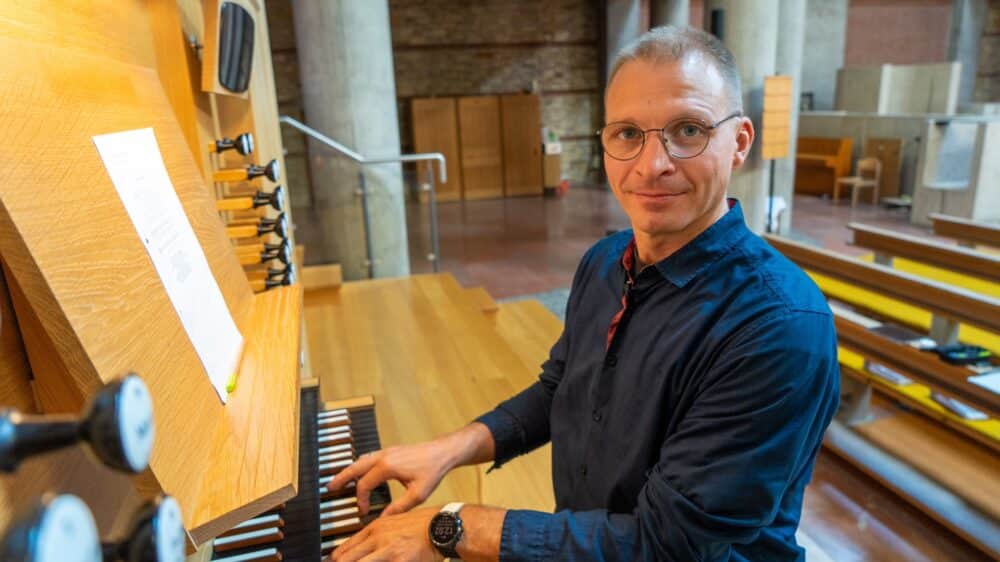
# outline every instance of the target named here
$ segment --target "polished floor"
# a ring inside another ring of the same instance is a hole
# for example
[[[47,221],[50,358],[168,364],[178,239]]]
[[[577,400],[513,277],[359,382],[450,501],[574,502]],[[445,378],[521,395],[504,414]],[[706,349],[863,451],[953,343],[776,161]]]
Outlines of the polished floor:
[[[627,220],[608,191],[598,188],[575,188],[561,198],[535,197],[471,202],[439,204],[442,270],[453,273],[464,286],[484,286],[496,299],[568,288],[578,260],[587,248],[609,231],[628,227]],[[801,527],[834,561],[880,561],[885,560],[934,561],[989,560],[984,555],[844,461],[824,449],[817,461],[813,481],[807,492]],[[795,235],[836,251],[854,254],[863,252],[849,245],[846,224],[853,220],[923,236],[931,236],[930,230],[910,225],[904,215],[863,204],[854,210],[848,205],[834,206],[827,200],[810,197],[795,198],[792,226]],[[415,204],[408,208],[412,269],[415,273],[430,271],[430,264],[423,259],[429,247],[425,208]]]

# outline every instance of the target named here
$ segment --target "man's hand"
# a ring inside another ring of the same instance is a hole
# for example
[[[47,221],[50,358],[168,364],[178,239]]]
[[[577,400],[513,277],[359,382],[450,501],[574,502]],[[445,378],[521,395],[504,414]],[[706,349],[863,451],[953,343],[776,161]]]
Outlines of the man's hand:
[[[363,559],[367,562],[383,561],[402,562],[439,562],[445,559],[431,543],[429,537],[429,524],[440,508],[424,508],[397,515],[380,517],[364,528],[331,553],[330,561],[339,562],[352,562]]]
[[[436,488],[444,476],[454,467],[466,464],[483,462],[492,459],[494,446],[492,435],[486,427],[479,423],[474,423],[459,431],[429,442],[415,445],[393,447],[363,456],[342,471],[328,483],[327,490],[338,491],[352,481],[356,481],[356,494],[359,508],[362,514],[367,514],[370,507],[370,493],[374,488],[391,479],[397,480],[406,487],[406,493],[391,503],[383,512],[383,517],[405,512],[422,503]]]

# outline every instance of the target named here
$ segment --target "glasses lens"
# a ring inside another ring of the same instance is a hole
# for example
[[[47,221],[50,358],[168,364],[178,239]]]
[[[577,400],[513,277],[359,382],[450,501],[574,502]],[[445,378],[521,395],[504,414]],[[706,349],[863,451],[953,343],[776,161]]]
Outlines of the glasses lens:
[[[709,140],[710,132],[706,126],[696,121],[681,121],[670,124],[664,128],[663,132],[670,154],[679,158],[688,158],[696,156],[704,150]]]
[[[602,129],[601,140],[604,150],[612,157],[618,159],[630,159],[637,155],[642,149],[644,133],[640,128],[632,124],[624,123],[612,123]]]

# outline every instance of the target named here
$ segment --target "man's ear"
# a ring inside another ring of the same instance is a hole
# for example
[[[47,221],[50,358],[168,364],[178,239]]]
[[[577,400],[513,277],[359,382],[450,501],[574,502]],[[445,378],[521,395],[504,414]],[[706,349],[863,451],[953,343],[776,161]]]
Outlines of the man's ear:
[[[755,137],[755,133],[752,121],[746,117],[741,117],[739,127],[736,138],[736,151],[734,152],[732,164],[734,168],[740,167],[746,159],[752,146]]]

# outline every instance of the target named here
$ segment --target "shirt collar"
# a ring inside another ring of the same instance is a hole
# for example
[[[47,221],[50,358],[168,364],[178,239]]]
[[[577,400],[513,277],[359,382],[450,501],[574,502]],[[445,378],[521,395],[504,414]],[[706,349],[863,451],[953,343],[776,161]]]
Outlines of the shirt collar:
[[[738,200],[728,198],[729,210],[721,218],[683,247],[668,257],[656,263],[655,268],[662,276],[677,287],[682,288],[693,279],[736,246],[749,231],[745,224],[741,207]],[[622,255],[621,264],[630,280],[636,249],[634,235]]]

